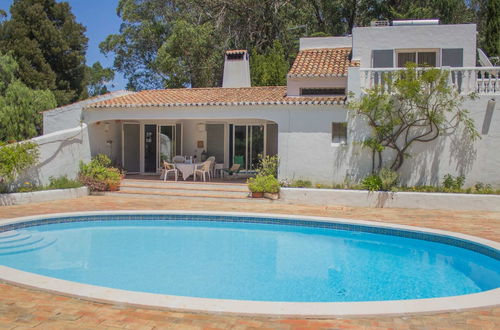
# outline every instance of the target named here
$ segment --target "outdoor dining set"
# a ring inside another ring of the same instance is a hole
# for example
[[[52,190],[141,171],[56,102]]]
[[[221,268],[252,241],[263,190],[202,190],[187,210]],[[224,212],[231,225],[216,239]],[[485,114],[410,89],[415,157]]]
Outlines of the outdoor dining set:
[[[162,170],[160,178],[166,181],[168,174],[173,173],[176,182],[180,175],[184,181],[192,175],[195,182],[198,176],[204,181],[210,180],[216,176],[222,177],[224,173],[232,174],[238,172],[241,164],[234,164],[231,168],[227,169],[224,168],[224,164],[220,163],[218,164],[213,156],[207,158],[204,162],[198,163],[189,158],[178,155],[173,158],[171,163],[164,161],[162,163]]]

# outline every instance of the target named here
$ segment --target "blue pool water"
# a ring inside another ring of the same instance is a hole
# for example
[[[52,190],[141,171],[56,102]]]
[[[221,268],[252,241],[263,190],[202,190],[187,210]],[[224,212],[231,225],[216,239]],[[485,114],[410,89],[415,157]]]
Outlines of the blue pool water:
[[[411,299],[453,296],[479,292],[500,287],[500,261],[474,251],[436,242],[381,234],[333,229],[271,224],[184,220],[111,220],[56,223],[16,229],[0,233],[0,264],[25,271],[71,281],[127,290],[195,297],[265,301],[314,302],[339,302]]]

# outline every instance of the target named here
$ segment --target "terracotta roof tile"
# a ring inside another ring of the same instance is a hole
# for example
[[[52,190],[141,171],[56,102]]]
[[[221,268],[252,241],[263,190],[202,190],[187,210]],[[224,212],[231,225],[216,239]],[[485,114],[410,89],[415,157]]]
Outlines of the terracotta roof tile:
[[[247,50],[228,50],[227,49],[226,54],[243,54],[247,52]]]
[[[347,76],[349,66],[359,66],[359,63],[349,61],[349,55],[351,52],[351,48],[319,48],[317,49],[308,49],[299,51],[292,67],[288,74],[288,77],[322,77]]]
[[[268,105],[291,104],[330,104],[343,103],[345,100],[345,96],[313,97],[315,96],[301,97],[290,97],[286,96],[286,86],[274,86],[270,87],[228,88],[189,88],[175,89],[153,90],[146,90],[99,102],[93,103],[87,106],[86,109],[99,108],[145,107],[167,107],[190,106],[224,106],[247,105]]]

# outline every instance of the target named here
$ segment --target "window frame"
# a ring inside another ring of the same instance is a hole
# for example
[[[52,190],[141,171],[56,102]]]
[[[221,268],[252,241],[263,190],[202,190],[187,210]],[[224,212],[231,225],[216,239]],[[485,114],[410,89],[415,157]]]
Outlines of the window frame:
[[[346,88],[344,87],[306,87],[304,88],[300,88],[300,96],[309,97],[320,97],[339,96],[346,96]],[[318,91],[325,90],[325,91],[329,90],[344,91],[341,93],[335,93],[315,94],[316,93],[310,94],[304,94],[304,90],[305,92],[307,90],[311,90]]]
[[[406,53],[415,53],[415,58],[417,66],[418,67],[423,67],[418,64],[418,54],[421,53],[435,53],[436,55],[436,63],[434,67],[439,68],[437,67],[441,67],[441,50],[436,48],[417,48],[413,49],[395,49],[394,63],[394,67],[397,68],[401,68],[399,65],[399,54]]]
[[[348,137],[348,122],[346,121],[342,122],[338,122],[332,121],[331,126],[331,145],[334,146],[347,145]],[[335,130],[335,125],[340,125],[336,128]]]

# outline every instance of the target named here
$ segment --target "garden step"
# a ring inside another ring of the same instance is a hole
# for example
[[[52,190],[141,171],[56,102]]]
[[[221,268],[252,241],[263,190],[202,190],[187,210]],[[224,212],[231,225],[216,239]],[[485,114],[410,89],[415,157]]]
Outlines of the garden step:
[[[176,181],[178,182],[172,181],[149,180],[125,179],[121,181],[121,186],[129,186],[131,185],[136,186],[159,187],[177,188],[184,189],[216,190],[239,191],[243,191],[248,192],[247,184],[232,183],[210,182]]]
[[[221,189],[195,188],[186,187],[156,186],[151,186],[133,185],[128,184],[120,186],[120,191],[143,192],[163,192],[179,194],[200,195],[234,196],[247,197],[248,191],[229,189]]]
[[[102,194],[109,196],[115,196],[142,197],[140,198],[148,197],[155,198],[178,199],[185,199],[205,201],[236,202],[271,202],[273,201],[264,198],[256,199],[240,196],[219,196],[211,194],[191,194],[171,192],[153,192],[149,191],[145,192],[135,191],[118,191],[114,192],[106,192]]]

